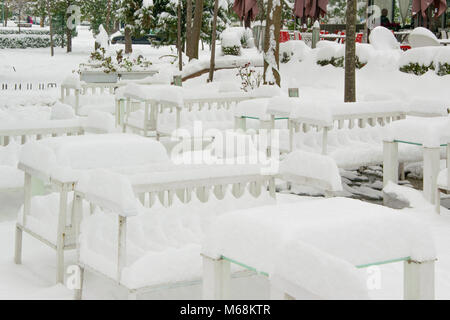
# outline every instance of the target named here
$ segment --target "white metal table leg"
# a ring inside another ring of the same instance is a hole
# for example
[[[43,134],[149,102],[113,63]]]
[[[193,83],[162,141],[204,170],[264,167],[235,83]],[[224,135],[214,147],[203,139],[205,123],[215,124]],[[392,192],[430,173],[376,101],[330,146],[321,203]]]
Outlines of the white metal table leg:
[[[404,261],[404,299],[409,300],[429,300],[435,298],[435,262],[433,261],[418,262],[412,261]]]
[[[230,274],[230,264],[228,261],[221,259],[218,260],[203,256],[203,287],[202,289],[203,299],[213,299],[215,300],[228,299],[230,294],[230,283],[231,279]]]
[[[437,177],[439,172],[440,166],[440,148],[428,148],[424,147],[423,150],[424,163],[423,164],[423,190],[424,196],[430,203],[434,204],[437,191]]]
[[[398,162],[398,143],[394,142],[384,141],[383,144],[383,187],[386,186],[389,181],[396,183],[398,182],[398,169],[399,165]]]

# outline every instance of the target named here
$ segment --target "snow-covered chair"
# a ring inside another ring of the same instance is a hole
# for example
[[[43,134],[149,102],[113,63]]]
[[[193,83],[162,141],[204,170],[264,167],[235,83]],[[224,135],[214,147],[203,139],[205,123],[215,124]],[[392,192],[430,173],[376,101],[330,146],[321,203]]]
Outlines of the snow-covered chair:
[[[440,43],[434,33],[427,29],[422,27],[417,27],[409,34],[408,39],[409,43],[412,47],[413,48],[431,46],[440,46]]]
[[[443,170],[438,174],[437,181],[436,203],[436,212],[440,214],[440,193],[450,194],[450,142],[448,142],[447,145],[447,168]]]
[[[236,211],[218,218],[206,236],[202,248],[204,270],[203,279],[203,298],[208,299],[229,299],[230,263],[239,265],[268,277],[271,284],[271,297],[275,299],[291,298],[300,299],[322,298],[329,299],[361,299],[368,298],[366,282],[357,270],[368,266],[404,261],[404,299],[434,299],[434,264],[436,253],[432,236],[423,224],[406,215],[402,215],[392,209],[352,199],[342,198],[330,198],[280,205],[275,209],[268,206]]]
[[[24,204],[19,214],[16,229],[15,254],[15,263],[20,264],[22,260],[22,232],[28,233],[57,251],[57,282],[64,282],[64,250],[75,249],[74,225],[72,219],[72,204],[70,200],[75,185],[83,172],[98,168],[108,168],[133,167],[148,164],[170,162],[165,149],[160,143],[139,136],[124,134],[98,134],[98,135],[64,136],[32,141],[24,145],[20,154],[18,168],[24,172]]]
[[[120,286],[125,287],[133,298],[142,293],[164,287],[173,287],[200,283],[201,275],[200,239],[216,217],[233,210],[275,204],[275,177],[294,183],[324,188],[330,193],[342,190],[341,180],[336,166],[332,159],[319,155],[298,152],[292,154],[281,162],[279,173],[274,175],[261,175],[261,166],[244,164],[186,166],[161,168],[156,172],[140,173],[121,175],[108,172],[94,172],[78,183],[75,191],[77,212],[76,216],[83,217],[81,210],[83,199],[99,208],[97,212],[88,218],[84,215],[79,241],[79,262],[82,278],[85,269],[95,271],[115,280]],[[76,293],[76,297],[81,298],[83,286]],[[303,161],[304,166],[298,167],[298,161]],[[165,225],[170,226],[167,230],[160,229]],[[196,195],[199,201],[195,199],[192,193]]]

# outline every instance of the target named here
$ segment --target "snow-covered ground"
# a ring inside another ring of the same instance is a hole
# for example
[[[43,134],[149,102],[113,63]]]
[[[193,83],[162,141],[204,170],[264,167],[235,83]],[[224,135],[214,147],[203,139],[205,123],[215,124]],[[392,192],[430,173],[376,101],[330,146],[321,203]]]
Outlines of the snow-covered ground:
[[[0,193],[0,299],[72,299],[72,291],[61,285],[55,285],[56,260],[54,251],[26,234],[24,235],[23,264],[19,266],[13,263],[14,247],[14,226],[23,196],[21,192]],[[386,52],[376,52],[366,67],[357,71],[357,100],[376,100],[395,99],[413,101],[419,99],[428,98],[450,102],[450,76],[438,76],[433,72],[429,72],[421,77],[397,71],[397,56],[386,57]],[[50,57],[50,49],[20,49],[0,50],[0,84],[29,83],[55,83],[59,85],[68,74],[78,69],[79,64],[86,61],[94,46],[94,40],[88,29],[79,27],[79,36],[73,40],[73,52],[69,54],[65,53],[65,49],[56,48],[54,57]],[[339,101],[343,100],[344,84],[344,70],[330,65],[323,67],[311,62],[315,55],[309,55],[301,63],[293,59],[289,62],[281,65],[282,88],[298,87],[301,99],[321,101]],[[403,209],[400,213],[414,216],[430,227],[436,243],[438,260],[436,264],[436,298],[441,299],[450,299],[450,211],[443,209],[440,216],[434,213],[433,207],[425,202],[417,192],[406,194],[414,208]],[[0,92],[0,121],[6,121],[7,117],[39,119],[47,119],[50,113],[49,109],[59,97],[59,89],[24,91],[9,90]],[[380,272],[381,286],[369,291],[371,299],[398,299],[402,297],[403,267],[402,262],[389,265],[384,265],[369,272]],[[85,299],[109,299],[126,298],[125,292],[113,284],[93,274],[87,273]],[[268,281],[260,276],[233,280],[232,294],[237,298],[268,298]],[[175,71],[176,65],[171,64],[172,56],[177,54],[173,47],[154,48],[149,46],[134,46],[135,50],[140,52],[162,70]],[[178,298],[201,298],[201,289],[198,285],[193,287],[164,290],[147,294],[143,298],[159,299]],[[215,81],[241,81],[234,70],[220,70],[215,73]],[[283,194],[279,194],[279,202],[308,201],[312,198]],[[206,83],[207,74],[185,82],[184,87],[195,87]],[[66,252],[66,265],[75,264],[75,252]],[[207,58],[209,53],[207,45],[201,55],[200,60]],[[117,49],[124,46],[116,44]]]

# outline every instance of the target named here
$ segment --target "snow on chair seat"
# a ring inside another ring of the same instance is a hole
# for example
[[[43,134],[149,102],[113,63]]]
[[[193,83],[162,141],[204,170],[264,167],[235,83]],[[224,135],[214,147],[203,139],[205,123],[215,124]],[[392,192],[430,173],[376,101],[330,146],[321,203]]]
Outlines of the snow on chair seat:
[[[404,261],[405,269],[404,297],[408,299],[434,299],[434,261],[436,257],[434,243],[430,233],[421,223],[392,209],[348,198],[330,198],[321,200],[311,200],[300,203],[279,205],[275,211],[270,207],[261,207],[238,211],[219,217],[209,231],[203,243],[202,251],[204,258],[204,298],[211,299],[229,298],[227,290],[229,263],[236,263],[268,276],[284,280],[278,283],[277,289],[295,298],[295,292],[303,291],[324,298],[351,298],[355,295],[339,296],[339,290],[345,290],[346,282],[334,280],[340,277],[353,278],[349,264],[357,268],[400,261]],[[328,282],[330,286],[324,288],[319,285],[323,282]],[[331,263],[325,268],[321,265]]]
[[[170,162],[165,149],[160,143],[139,136],[123,134],[100,134],[96,135],[73,136],[49,138],[30,142],[24,145],[21,151],[18,168],[25,172],[25,181],[24,186],[25,190],[23,212],[16,226],[15,262],[20,264],[22,260],[22,231],[26,232],[57,250],[57,282],[63,282],[64,274],[64,250],[73,248],[73,243],[66,243],[66,239],[72,236],[74,232],[72,220],[66,224],[67,212],[71,212],[69,198],[76,182],[85,171],[100,168],[109,168],[130,167],[159,162]],[[27,217],[31,215],[36,216],[37,212],[33,212],[32,203],[33,196],[44,193],[49,186],[58,195],[53,199],[59,200],[57,214],[45,216],[52,221],[40,221],[44,224],[52,224],[57,226],[56,241],[49,239],[38,230],[33,230],[27,222]]]

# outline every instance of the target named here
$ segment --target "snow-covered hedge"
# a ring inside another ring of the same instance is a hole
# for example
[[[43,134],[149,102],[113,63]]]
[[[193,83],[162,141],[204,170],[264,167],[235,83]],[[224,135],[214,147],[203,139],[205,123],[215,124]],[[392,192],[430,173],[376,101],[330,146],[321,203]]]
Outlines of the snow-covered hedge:
[[[330,64],[336,67],[344,67],[345,55],[345,47],[344,45],[329,41],[320,41],[317,47],[318,49],[316,59],[316,63],[322,66]],[[356,67],[359,69],[365,66],[368,62],[371,56],[372,56],[373,48],[371,45],[358,43],[356,46]]]
[[[399,63],[399,70],[403,72],[418,75],[422,75],[431,70],[435,70],[436,73],[441,76],[450,74],[450,47],[420,47],[408,50],[403,53]]]
[[[49,36],[43,35],[35,35],[27,34],[29,35],[21,34],[15,34],[13,35],[0,35],[0,49],[11,48],[44,48],[50,46],[50,40]]]
[[[280,63],[287,63],[292,59],[296,60],[300,62],[304,60],[311,52],[311,48],[305,44],[303,40],[291,40],[280,44]]]
[[[49,35],[50,33],[50,31],[45,29],[21,29],[20,34],[33,35]],[[19,34],[19,30],[17,29],[0,29],[0,35],[9,34]]]
[[[221,36],[221,40],[222,52],[225,55],[233,55],[237,56],[240,55],[241,51],[241,42],[239,37],[237,33],[233,32],[229,31],[231,32],[223,32]]]

